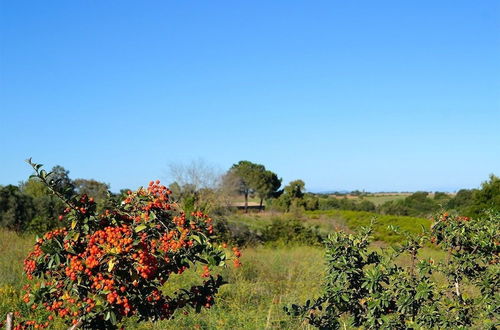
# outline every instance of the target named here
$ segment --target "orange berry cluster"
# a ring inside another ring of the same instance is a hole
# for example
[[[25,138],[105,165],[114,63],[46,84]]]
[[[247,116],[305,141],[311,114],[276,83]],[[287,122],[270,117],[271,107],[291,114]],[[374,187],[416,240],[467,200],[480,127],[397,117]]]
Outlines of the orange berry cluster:
[[[236,247],[232,247],[234,248],[232,249],[235,256],[235,260],[234,258],[233,261],[234,267],[238,268],[239,267],[242,265],[240,261],[241,254],[240,250]]]
[[[210,272],[209,267],[205,265],[204,267],[203,265],[203,272],[201,276],[201,277],[208,278],[210,276]]]
[[[43,235],[43,238],[39,238],[36,243],[32,251],[28,255],[24,262],[24,270],[27,275],[28,279],[33,279],[33,274],[37,268],[37,260],[44,254],[41,248],[41,245],[54,239],[58,239],[59,237],[67,235],[67,230],[63,229],[56,229]]]
[[[93,199],[86,196],[74,201],[74,205],[66,209],[61,220],[67,221],[67,227],[47,233],[39,240],[24,262],[24,268],[29,278],[36,277],[50,279],[44,285],[57,289],[41,298],[28,292],[24,298],[26,304],[38,299],[31,307],[35,309],[41,306],[52,313],[48,319],[77,317],[96,329],[102,327],[107,312],[113,312],[118,320],[124,316],[137,315],[155,320],[171,316],[175,310],[188,305],[210,307],[213,303],[213,296],[224,282],[221,278],[211,276],[209,267],[205,264],[201,276],[207,279],[202,286],[193,287],[192,291],[182,290],[174,297],[164,296],[157,288],[164,284],[173,273],[181,274],[201,259],[201,255],[208,254],[220,262],[225,259],[224,251],[208,243],[214,232],[212,219],[201,212],[194,212],[188,217],[170,203],[171,191],[157,181],[152,181],[147,188],[128,193],[123,202],[98,214]],[[234,247],[235,266],[239,266],[240,251]],[[57,257],[51,252],[43,253],[58,248]],[[70,294],[64,291],[70,287],[75,289]],[[139,314],[147,310],[147,316]]]
[[[146,250],[139,250],[137,259],[139,264],[136,268],[141,277],[145,278],[143,279],[148,279],[152,277],[156,274],[157,268],[157,259],[150,253]]]

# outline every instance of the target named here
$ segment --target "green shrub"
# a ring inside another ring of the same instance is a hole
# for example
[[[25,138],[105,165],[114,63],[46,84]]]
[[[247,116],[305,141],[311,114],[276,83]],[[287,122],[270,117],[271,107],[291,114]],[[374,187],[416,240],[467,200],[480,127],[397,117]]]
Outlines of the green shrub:
[[[228,222],[226,219],[222,218],[215,221],[214,226],[214,230],[218,233],[217,240],[222,243],[223,242],[242,247],[245,246],[253,246],[258,244],[262,242],[262,238],[260,234],[253,230],[247,225],[245,223],[237,222]]]
[[[318,210],[341,210],[364,211],[375,211],[376,209],[375,204],[365,199],[360,200],[352,200],[345,198],[326,197],[319,199],[318,204]]]
[[[288,218],[279,218],[277,217],[272,219],[271,224],[266,227],[262,234],[262,238],[264,242],[271,242],[283,244],[319,245],[323,238],[319,233],[318,228],[305,225],[303,221],[296,218],[286,219]]]
[[[326,241],[327,274],[325,279],[323,295],[300,306],[294,304],[285,308],[287,314],[305,319],[309,324],[321,329],[339,329],[353,326],[368,329],[458,328],[463,329],[475,326],[493,329],[498,326],[499,316],[500,269],[499,265],[500,217],[499,213],[489,213],[485,217],[473,220],[445,214],[436,218],[429,234],[416,235],[404,233],[406,240],[391,250],[377,251],[369,248],[372,228],[363,228],[356,234],[332,233]],[[436,262],[431,258],[421,258],[418,251],[430,241],[449,255],[444,261]],[[404,268],[396,262],[399,257],[405,255],[410,258],[410,264]],[[439,276],[445,280],[439,281]]]

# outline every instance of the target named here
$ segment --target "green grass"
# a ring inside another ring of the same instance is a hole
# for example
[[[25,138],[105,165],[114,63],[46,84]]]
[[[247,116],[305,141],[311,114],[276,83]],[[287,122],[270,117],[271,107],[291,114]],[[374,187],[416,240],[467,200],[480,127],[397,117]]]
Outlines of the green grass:
[[[231,201],[234,203],[244,203],[245,201],[244,196],[237,196]],[[249,204],[250,202],[255,203],[260,203],[260,199],[256,197],[249,197],[248,200]]]
[[[20,236],[13,232],[2,229],[0,229],[0,285],[8,285],[15,288],[20,288],[25,284],[24,280],[24,276],[22,276],[23,268],[23,261],[29,250],[35,243],[35,237],[31,235]]]
[[[238,223],[247,225],[251,229],[255,231],[262,231],[266,226],[270,224],[273,217],[277,217],[275,215],[271,215],[267,213],[250,213],[246,214],[240,213],[236,213],[231,215],[226,218],[229,223]]]
[[[11,232],[0,228],[0,316],[3,320],[7,312],[17,310],[22,306],[21,302],[22,286],[29,283],[23,273],[23,261],[30,249],[34,243],[34,236],[28,235],[24,236],[20,236],[13,232]]]
[[[140,325],[138,329],[231,329],[297,329],[301,327],[300,322],[289,317],[283,312],[283,307],[291,303],[302,302],[319,293],[322,280],[323,250],[318,248],[306,247],[295,247],[278,249],[264,248],[249,249],[245,250],[242,259],[243,265],[240,269],[228,268],[221,273],[231,283],[222,287],[215,305],[209,310],[205,310],[200,314],[180,315],[175,319],[154,324],[148,323]],[[191,276],[175,279],[170,285],[174,287],[182,282],[185,284],[189,280],[199,279],[199,275],[190,274]]]

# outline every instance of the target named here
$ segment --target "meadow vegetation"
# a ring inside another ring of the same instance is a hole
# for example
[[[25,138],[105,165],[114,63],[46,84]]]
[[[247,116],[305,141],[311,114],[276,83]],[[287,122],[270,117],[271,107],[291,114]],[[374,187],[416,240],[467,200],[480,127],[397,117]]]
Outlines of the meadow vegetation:
[[[214,178],[209,185],[198,179],[204,175],[192,168],[184,169],[189,175],[178,171],[178,180],[171,185],[170,197],[180,209],[192,211],[199,210],[209,212],[214,220],[192,242],[204,235],[212,241],[214,251],[203,238],[199,248],[219,259],[211,265],[212,274],[222,275],[227,284],[219,283],[217,290],[211,292],[217,303],[202,301],[210,308],[198,308],[194,300],[168,315],[169,320],[130,313],[119,322],[127,328],[185,329],[295,329],[337,324],[340,319],[346,327],[350,324],[382,327],[389,314],[391,325],[400,322],[393,318],[393,310],[370,310],[362,303],[358,311],[349,310],[339,301],[332,305],[337,312],[321,320],[308,317],[308,312],[336,299],[326,298],[324,289],[336,284],[330,281],[333,242],[363,242],[359,247],[359,256],[375,255],[375,259],[366,260],[361,270],[352,269],[346,263],[338,273],[349,271],[365,273],[358,281],[366,282],[370,276],[369,269],[380,267],[381,273],[390,268],[395,272],[385,274],[394,284],[415,266],[415,260],[430,260],[443,265],[450,260],[449,246],[434,244],[429,238],[419,242],[414,254],[408,252],[392,254],[389,263],[379,264],[377,260],[387,260],[387,250],[423,233],[433,230],[431,218],[445,212],[450,219],[462,219],[459,215],[474,216],[487,228],[498,228],[498,215],[486,219],[485,210],[500,211],[500,180],[493,175],[477,190],[461,190],[456,194],[418,192],[406,194],[372,196],[356,191],[348,197],[306,193],[304,180],[294,180],[280,190],[281,179],[263,166],[244,161],[236,164],[218,180]],[[71,180],[66,169],[57,166],[45,176],[57,196],[36,176],[17,186],[0,187],[0,316],[3,320],[8,312],[14,311],[41,319],[47,317],[47,312],[32,310],[25,304],[27,279],[23,269],[23,262],[35,243],[36,235],[61,226],[61,219],[71,218],[69,231],[83,229],[85,213],[106,214],[106,210],[128,203],[143,203],[147,195],[125,191],[115,194],[109,192],[106,184],[84,179]],[[499,310],[493,308],[482,314],[478,311],[480,286],[476,280],[485,268],[498,270],[498,233],[492,232],[496,245],[492,247],[483,236],[478,248],[468,251],[471,256],[490,247],[491,259],[484,254],[481,263],[474,266],[470,256],[460,255],[475,273],[465,271],[462,297],[470,303],[474,299],[474,307],[460,315],[476,328],[483,318],[489,318],[489,327],[493,327]],[[156,285],[164,296],[175,295],[179,288],[190,288],[199,284],[200,276],[207,272],[206,261],[199,258],[198,252],[184,255],[178,266],[185,266],[180,274],[169,273],[167,281],[161,279]],[[434,283],[433,296],[446,292],[450,276],[444,267],[420,278]],[[241,248],[241,267],[214,267],[225,263],[220,248],[227,245]],[[70,217],[65,201],[88,195],[95,195],[90,206],[85,196],[84,211],[78,206]],[[262,204],[260,212],[234,209],[231,200],[255,201]],[[376,299],[398,305],[394,300],[370,296],[379,289],[361,294],[349,293],[357,302],[361,299]],[[157,229],[138,223],[130,226],[133,238],[146,229],[152,233]],[[461,221],[455,230],[464,233],[474,232],[468,221]],[[351,237],[363,227],[370,227],[370,238]],[[118,225],[124,219],[107,217],[102,226]],[[498,292],[490,289],[489,304],[498,302]],[[296,305],[322,296],[317,305]],[[64,328],[62,319],[54,318],[53,328]],[[110,271],[114,268],[108,263],[118,256],[109,255],[105,268]],[[462,323],[451,320],[448,327],[460,327]],[[416,318],[423,309],[405,315]],[[89,235],[105,228],[86,229]],[[51,267],[58,262],[64,267],[66,260],[54,260]],[[75,244],[88,244],[72,234],[76,239]],[[100,308],[97,314],[105,316],[107,311]],[[76,279],[81,275],[77,272],[69,276]],[[336,257],[349,256],[345,250]],[[421,326],[432,328],[426,320]],[[488,283],[497,283],[493,275]],[[126,284],[127,280],[124,276],[119,280]],[[464,244],[452,248],[464,249]],[[454,299],[449,294],[442,299]],[[486,266],[491,260],[494,267]],[[445,234],[454,235],[454,230]],[[107,322],[105,327],[114,327]],[[325,263],[325,241],[327,246]]]
[[[221,287],[216,304],[210,309],[197,314],[192,310],[186,315],[179,313],[174,319],[157,322],[135,323],[133,319],[126,322],[127,328],[148,329],[212,329],[216,328],[227,329],[250,329],[283,328],[292,329],[301,327],[301,321],[289,317],[283,313],[283,307],[296,301],[303,301],[311,294],[319,294],[321,287],[321,280],[324,274],[323,263],[323,249],[319,247],[301,246],[276,248],[272,247],[259,246],[243,249],[242,264],[240,268],[227,267],[219,272],[229,283]],[[19,235],[11,231],[0,230],[0,235],[2,244],[0,258],[0,314],[3,318],[7,312],[26,306],[22,303],[23,287],[28,281],[23,271],[23,260],[33,245],[35,239],[34,235]],[[166,293],[179,286],[188,286],[198,281],[201,267],[186,272],[181,276],[174,276],[164,288]]]

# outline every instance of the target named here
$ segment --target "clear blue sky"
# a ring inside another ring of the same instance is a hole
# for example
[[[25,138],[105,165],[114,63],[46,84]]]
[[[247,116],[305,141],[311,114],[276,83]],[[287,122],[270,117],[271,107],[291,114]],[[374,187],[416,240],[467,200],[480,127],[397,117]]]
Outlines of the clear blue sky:
[[[372,191],[452,190],[477,186],[492,173],[500,174],[500,1],[102,1],[1,1],[0,10],[1,51],[0,84],[0,184],[16,184],[32,173],[23,160],[29,157],[50,167],[58,163],[71,171],[71,177],[94,178],[111,184],[113,190],[147,184],[150,179],[165,178],[169,162],[183,162],[201,158],[224,169],[243,159],[263,164],[288,181],[301,177],[309,190],[362,189]]]

